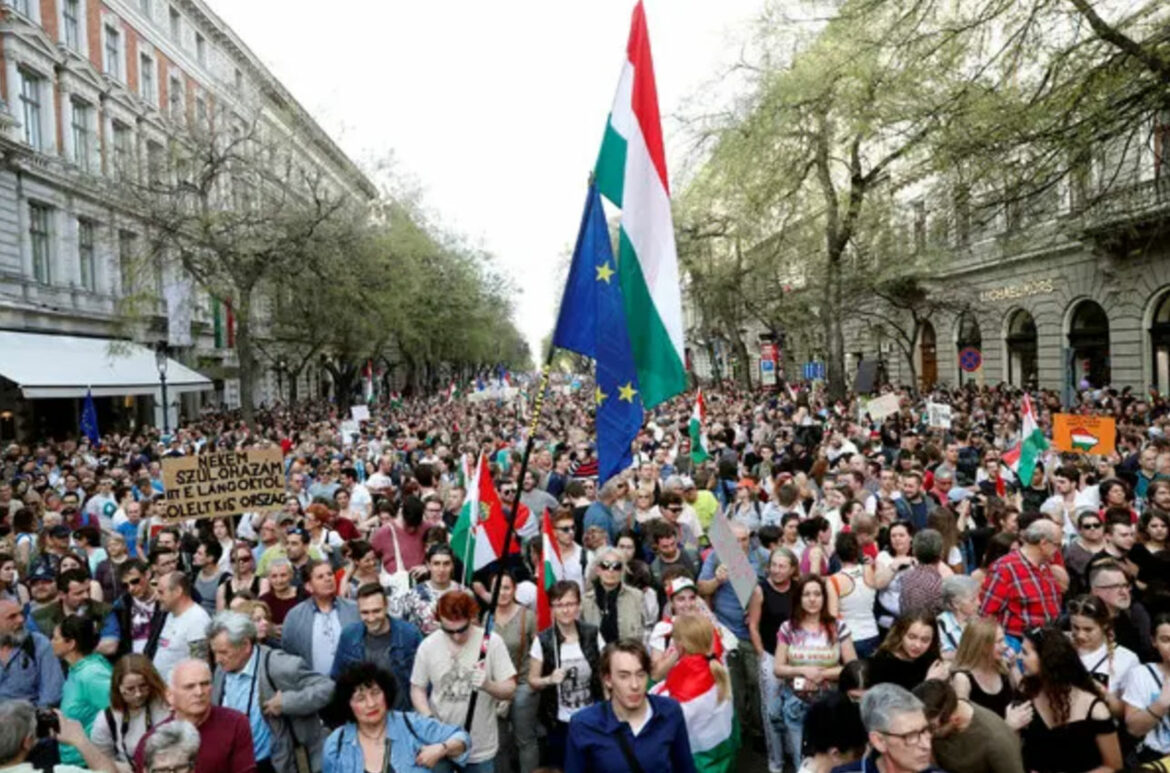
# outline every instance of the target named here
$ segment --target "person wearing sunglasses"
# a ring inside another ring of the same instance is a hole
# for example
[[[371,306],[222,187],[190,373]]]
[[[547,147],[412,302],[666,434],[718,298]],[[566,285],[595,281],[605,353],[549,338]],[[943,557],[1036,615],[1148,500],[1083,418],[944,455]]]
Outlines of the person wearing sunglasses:
[[[876,684],[867,691],[861,702],[861,720],[867,734],[871,751],[869,755],[855,762],[835,769],[836,773],[878,773],[882,771],[897,771],[901,773],[943,773],[931,765],[932,731],[924,711],[923,703],[905,688],[890,683]]]
[[[560,580],[548,592],[554,623],[533,641],[529,654],[528,686],[539,694],[539,717],[547,733],[541,756],[542,765],[563,769],[569,721],[576,712],[602,699],[599,664],[601,650],[606,645],[596,625],[581,621],[581,594],[577,584],[568,580]],[[602,561],[618,563],[617,575],[620,581],[621,562],[609,553],[603,553]]]
[[[444,594],[436,606],[437,629],[423,640],[416,653],[410,681],[411,703],[417,713],[459,727],[464,726],[472,693],[478,692],[470,733],[472,751],[464,769],[467,773],[491,773],[499,746],[497,715],[498,703],[513,699],[517,686],[516,671],[503,639],[493,631],[484,648],[485,629],[473,623],[479,612],[478,603],[470,593],[460,590]]]
[[[115,601],[103,624],[97,652],[116,659],[132,652],[143,654],[152,659],[157,651],[160,636],[167,617],[167,610],[159,601],[155,587],[151,580],[151,572],[146,563],[139,559],[129,559],[118,567],[119,581],[124,591]]]
[[[574,540],[575,532],[575,520],[572,509],[566,506],[558,506],[553,517],[553,527],[565,573],[562,578],[576,582],[580,588],[584,588],[584,571],[587,560],[585,550]]]
[[[644,598],[641,592],[623,582],[625,574],[625,562],[619,548],[606,546],[600,549],[593,567],[593,577],[585,593],[581,609],[581,619],[590,625],[597,626],[605,643],[627,638],[643,640],[649,627],[655,621],[646,619]]]
[[[1092,558],[1105,549],[1104,528],[1104,521],[1096,508],[1086,506],[1078,509],[1076,516],[1077,533],[1064,550],[1064,561],[1070,577],[1070,590],[1074,591],[1085,587],[1084,578]]]

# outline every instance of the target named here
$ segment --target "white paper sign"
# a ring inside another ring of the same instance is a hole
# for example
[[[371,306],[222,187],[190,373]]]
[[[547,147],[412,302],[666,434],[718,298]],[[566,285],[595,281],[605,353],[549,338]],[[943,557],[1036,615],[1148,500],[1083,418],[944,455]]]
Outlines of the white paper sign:
[[[869,401],[866,409],[871,418],[876,421],[882,421],[887,417],[898,413],[900,409],[899,397],[895,394],[887,394]]]
[[[358,422],[350,420],[351,421],[344,421],[340,423],[340,431],[343,445],[348,446],[352,445],[354,440],[354,436],[360,433]]]
[[[934,403],[932,402],[927,404],[928,412],[928,425],[933,428],[951,429],[951,406],[944,404]]]
[[[730,581],[738,599],[746,611],[753,592],[758,583],[757,575],[731,528],[731,524],[723,513],[717,513],[708,533],[711,544],[722,565],[728,569]]]
[[[366,421],[370,420],[370,415],[368,406],[362,405],[351,406],[351,417],[353,421]]]

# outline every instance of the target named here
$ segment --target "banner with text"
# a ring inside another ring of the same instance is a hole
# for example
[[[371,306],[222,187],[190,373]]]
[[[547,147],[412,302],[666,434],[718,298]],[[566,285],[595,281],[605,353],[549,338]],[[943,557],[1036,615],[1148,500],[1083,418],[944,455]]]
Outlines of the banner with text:
[[[280,509],[284,505],[285,482],[282,451],[277,448],[163,458],[162,469],[165,492],[165,518],[170,521],[237,515],[244,512],[260,512]]]

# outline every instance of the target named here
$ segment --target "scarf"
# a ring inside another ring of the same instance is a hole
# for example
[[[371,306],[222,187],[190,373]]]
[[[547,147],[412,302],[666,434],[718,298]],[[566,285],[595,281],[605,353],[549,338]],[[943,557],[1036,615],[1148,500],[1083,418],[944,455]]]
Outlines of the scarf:
[[[619,639],[617,600],[621,589],[621,585],[611,591],[606,591],[602,585],[600,579],[594,578],[594,585],[595,597],[601,614],[600,633],[607,644]]]

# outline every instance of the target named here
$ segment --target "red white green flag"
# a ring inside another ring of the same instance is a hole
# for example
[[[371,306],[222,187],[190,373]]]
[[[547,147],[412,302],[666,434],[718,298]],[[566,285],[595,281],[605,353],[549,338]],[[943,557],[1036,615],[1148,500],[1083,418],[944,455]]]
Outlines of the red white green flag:
[[[538,622],[537,629],[543,631],[553,624],[548,596],[548,590],[558,581],[565,577],[564,565],[549,512],[546,508],[542,517],[542,570],[537,577],[537,614]]]
[[[736,769],[736,760],[740,741],[739,726],[735,719],[733,702],[729,694],[720,702],[718,688],[706,657],[698,654],[684,655],[670,671],[664,681],[651,688],[653,694],[674,698],[682,708],[696,771],[703,773],[730,773]]]
[[[507,554],[520,553],[520,542],[517,534],[529,517],[529,510],[521,504],[514,525],[515,530],[509,549],[505,550],[505,542],[508,523],[503,504],[493,482],[486,456],[480,455],[473,485],[468,487],[468,493],[459,517],[452,531],[451,544],[457,555],[464,559],[464,583],[469,584],[472,574]]]
[[[1002,460],[1016,475],[1017,479],[1022,487],[1029,486],[1041,453],[1049,447],[1043,433],[1038,426],[1029,395],[1025,392],[1022,403],[1021,440],[1017,445],[1002,455]]]

